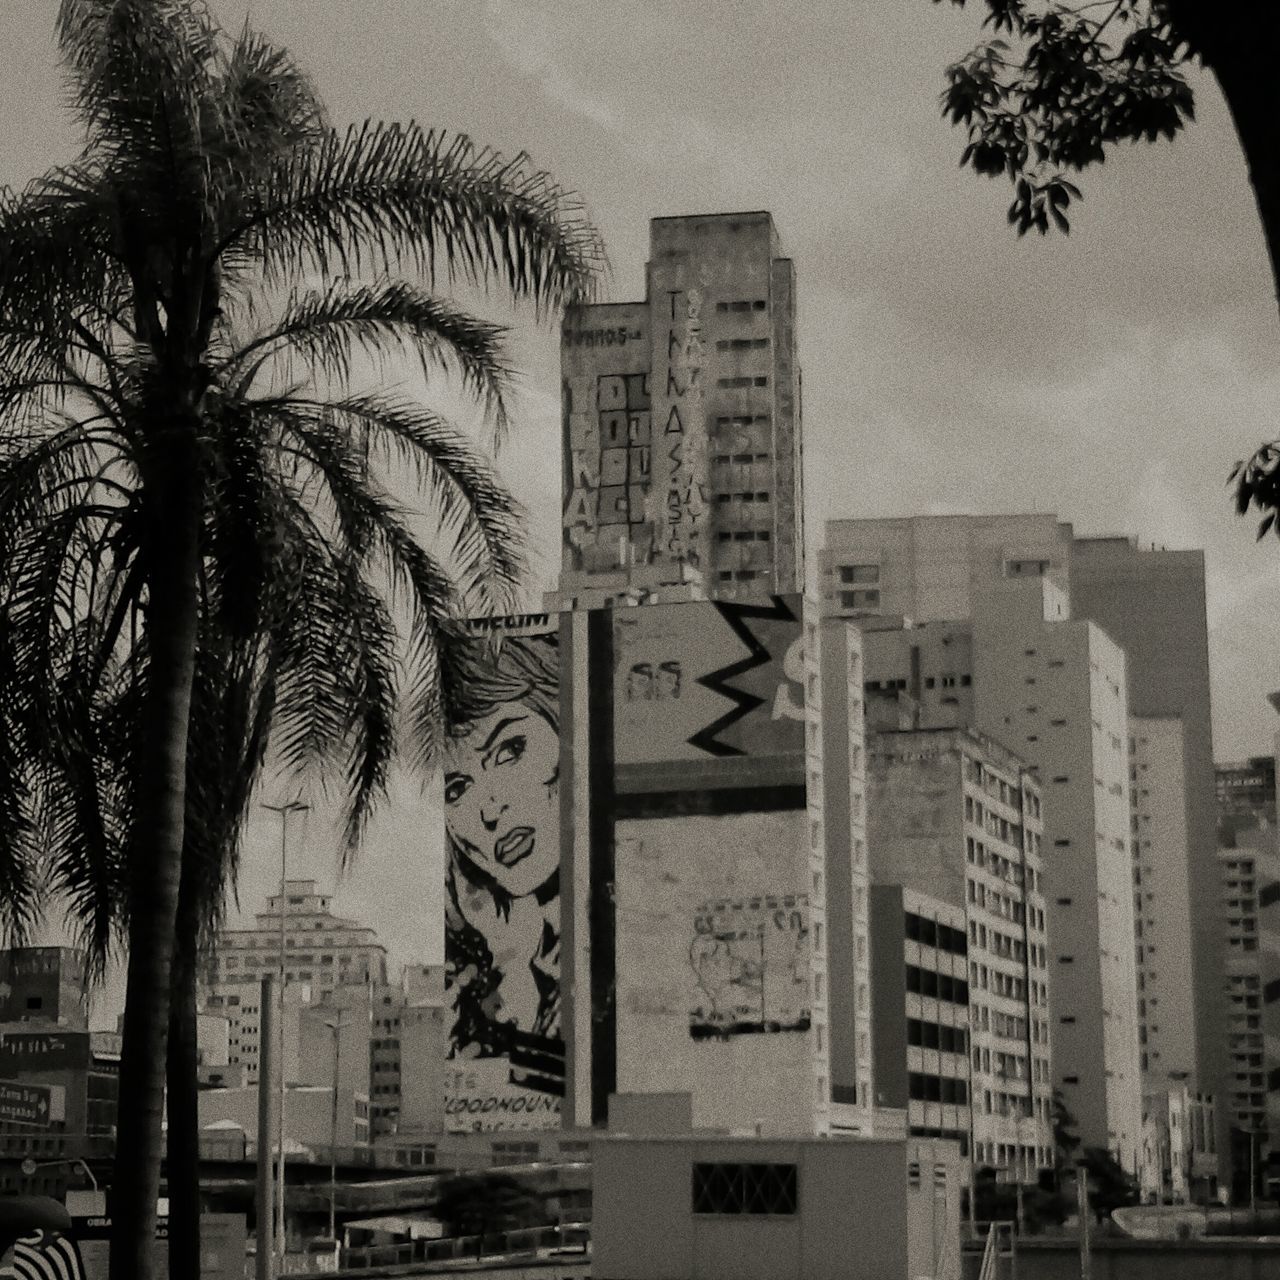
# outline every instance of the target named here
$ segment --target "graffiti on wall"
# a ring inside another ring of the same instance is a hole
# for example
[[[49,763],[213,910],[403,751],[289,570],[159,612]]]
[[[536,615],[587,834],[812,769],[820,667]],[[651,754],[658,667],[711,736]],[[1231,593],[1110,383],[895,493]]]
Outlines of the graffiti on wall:
[[[805,809],[766,812],[678,814],[667,817],[620,818],[616,824],[616,1092],[690,1092],[696,1126],[731,1128],[762,1117],[777,1131],[797,1131],[809,1125],[815,1031],[808,997],[809,913]]]
[[[619,610],[615,613],[615,759],[623,765],[698,759],[797,755],[804,751],[804,660],[799,598],[775,596],[770,603],[694,602]]]
[[[444,813],[447,843],[446,886],[446,995],[452,1014],[448,1056],[455,1060],[454,1087],[446,1090],[446,1124],[449,1129],[556,1127],[564,1088],[564,1051],[560,1004],[560,953],[559,684],[557,636],[549,633],[503,636],[491,664],[474,678],[475,712],[471,721],[454,732],[444,760]]]
[[[664,559],[698,569],[703,561],[701,546],[707,527],[706,436],[702,420],[702,380],[705,352],[702,334],[703,291],[698,288],[667,291],[667,334],[664,377],[664,405],[660,447],[665,459],[666,478],[661,517],[660,549]]]
[[[653,437],[649,379],[647,373],[599,375],[594,388],[594,412],[585,432],[573,442],[570,452],[570,484],[563,520],[566,539],[580,554],[593,546],[618,552],[617,561],[627,554],[637,562],[647,562],[652,553],[652,527],[649,521],[648,498],[651,481]]]
[[[723,1038],[736,1035],[806,1031],[810,1025],[807,896],[802,894],[769,895],[704,902],[695,910],[689,956],[699,995],[689,1018],[690,1035],[696,1039]]]

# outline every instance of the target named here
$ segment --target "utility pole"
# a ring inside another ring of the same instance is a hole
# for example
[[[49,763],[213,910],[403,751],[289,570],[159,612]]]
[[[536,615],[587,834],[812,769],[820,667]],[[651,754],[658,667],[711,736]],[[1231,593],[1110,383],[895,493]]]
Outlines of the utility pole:
[[[330,1167],[329,1238],[334,1244],[336,1262],[336,1190],[337,1186],[336,1173],[337,1128],[338,1120],[338,1095],[340,1075],[341,1038],[342,1016],[344,1010],[339,1009],[335,1021],[327,1021],[325,1025],[333,1032],[334,1050],[333,1084],[331,1124]]]
[[[260,1045],[258,1087],[258,1127],[256,1200],[255,1205],[257,1226],[255,1264],[255,1280],[273,1280],[273,1203],[271,1137],[274,1127],[272,1114],[275,1098],[272,1073],[276,1066],[273,1035],[275,1018],[273,979],[268,973],[261,979],[260,1012]]]
[[[263,808],[281,816],[281,852],[279,898],[279,954],[278,958],[279,1016],[277,1031],[279,1107],[276,1119],[277,1159],[277,1235],[276,1242],[279,1259],[279,1276],[285,1273],[287,1249],[287,1237],[285,1211],[285,1115],[287,1082],[284,1062],[286,967],[286,890],[289,817],[294,813],[307,812],[310,806],[297,799],[280,805],[263,804]]]
[[[1091,1212],[1089,1200],[1087,1167],[1082,1162],[1077,1165],[1077,1203],[1079,1224],[1080,1280],[1090,1280],[1091,1273],[1090,1229],[1091,1225]]]

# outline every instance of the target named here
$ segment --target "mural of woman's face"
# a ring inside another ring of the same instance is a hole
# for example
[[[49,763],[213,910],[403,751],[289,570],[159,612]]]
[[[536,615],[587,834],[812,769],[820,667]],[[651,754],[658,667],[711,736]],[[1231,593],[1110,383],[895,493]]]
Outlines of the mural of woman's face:
[[[558,734],[545,718],[524,703],[509,701],[475,722],[466,736],[451,745],[444,776],[445,820],[450,835],[470,859],[513,897],[523,897],[539,889],[557,869],[559,859]]]

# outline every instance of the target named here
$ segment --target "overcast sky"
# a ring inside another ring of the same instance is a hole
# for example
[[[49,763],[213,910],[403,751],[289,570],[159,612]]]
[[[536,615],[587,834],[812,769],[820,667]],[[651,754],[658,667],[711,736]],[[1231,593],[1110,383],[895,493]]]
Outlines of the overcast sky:
[[[512,152],[522,148],[584,198],[610,249],[613,299],[641,297],[650,216],[753,208],[771,210],[798,275],[810,539],[826,518],[960,512],[1053,511],[1084,533],[1124,533],[1171,548],[1203,548],[1207,556],[1216,756],[1221,760],[1269,750],[1275,715],[1262,699],[1280,684],[1280,542],[1254,543],[1255,522],[1234,517],[1225,481],[1232,462],[1279,432],[1280,326],[1245,167],[1219,94],[1199,83],[1198,125],[1174,144],[1123,150],[1085,177],[1071,236],[1019,241],[1004,222],[1009,190],[956,167],[963,139],[938,116],[944,66],[978,39],[980,14],[918,0],[808,0],[803,6],[733,0],[631,2],[487,0],[215,0],[214,9],[230,26],[250,18],[309,68],[336,121],[415,118]],[[406,781],[339,901],[379,925],[398,954],[439,954],[436,833],[431,814]],[[52,3],[0,0],[8,46],[0,86],[0,180],[16,184],[73,152],[52,45]],[[519,434],[502,459],[509,481],[533,511],[543,587],[558,566],[558,350],[555,336],[517,317],[516,360],[525,373]],[[251,834],[243,897],[256,903],[275,873],[263,859],[274,838],[261,822]],[[332,848],[318,813],[296,863],[329,880]],[[419,924],[404,908],[422,892]]]

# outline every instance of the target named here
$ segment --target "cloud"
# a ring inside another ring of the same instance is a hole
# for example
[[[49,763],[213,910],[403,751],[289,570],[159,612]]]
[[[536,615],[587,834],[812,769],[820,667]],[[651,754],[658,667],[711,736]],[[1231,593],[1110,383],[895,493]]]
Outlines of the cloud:
[[[554,25],[530,7],[515,0],[488,0],[485,7],[487,35],[507,64],[521,75],[536,82],[545,97],[604,130],[613,132],[619,123],[608,103],[590,91],[557,60],[553,38]]]

